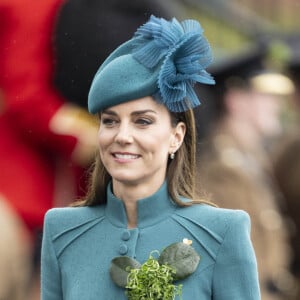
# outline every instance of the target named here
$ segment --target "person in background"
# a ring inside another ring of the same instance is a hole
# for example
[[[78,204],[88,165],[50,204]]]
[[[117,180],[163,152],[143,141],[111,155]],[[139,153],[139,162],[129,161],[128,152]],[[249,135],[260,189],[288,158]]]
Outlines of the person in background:
[[[193,88],[194,83],[213,84],[214,80],[205,70],[212,60],[210,47],[203,34],[203,29],[196,20],[177,21],[174,17],[171,21],[151,16],[150,20],[139,28],[131,39],[114,50],[99,68],[91,85],[88,104],[90,112],[99,116],[100,122],[98,137],[99,150],[91,178],[90,190],[84,199],[68,208],[56,208],[46,212],[42,252],[42,300],[111,299],[174,299],[177,294],[185,299],[257,300],[260,296],[256,260],[249,234],[250,220],[246,212],[216,208],[205,200],[200,200],[195,194],[195,179],[194,175],[196,138],[193,108],[200,104]],[[128,261],[133,268],[132,272],[143,272],[144,268],[139,269],[140,264],[150,259],[149,264],[143,265],[151,270],[152,253],[165,249],[165,259],[156,264],[153,271],[143,275],[144,283],[135,284],[135,276],[131,279],[126,275]],[[176,273],[180,286],[173,285],[173,275],[165,282],[155,275],[169,267]],[[175,266],[184,258],[185,262],[181,268],[170,266],[167,252],[175,250]],[[131,288],[125,287],[132,282]]]
[[[270,147],[272,138],[278,136],[282,130],[280,117],[282,98],[291,94],[294,88],[292,81],[284,74],[264,70],[263,60],[264,54],[259,51],[252,52],[222,66],[213,73],[217,83],[216,89],[211,100],[215,108],[215,117],[211,122],[210,132],[201,142],[198,158],[199,181],[207,193],[215,203],[221,207],[235,209],[243,209],[250,214],[252,221],[252,240],[257,257],[261,290],[263,300],[286,299],[294,292],[294,281],[289,271],[290,251],[290,246],[288,242],[288,229],[281,208],[284,203],[274,180],[270,160],[266,147]]]
[[[0,300],[20,300],[29,299],[30,289],[29,291],[31,272],[31,249],[30,240],[27,232],[25,226],[13,209],[9,206],[9,202],[0,194],[0,237],[1,235],[0,244]]]
[[[73,174],[73,165],[83,165],[93,157],[95,146],[91,143],[96,135],[97,124],[84,118],[81,110],[69,105],[54,86],[52,81],[53,71],[52,32],[58,6],[61,2],[57,0],[49,0],[36,3],[34,10],[31,1],[5,0],[0,0],[0,26],[1,56],[0,63],[1,69],[0,82],[3,93],[3,103],[0,116],[0,129],[2,143],[0,149],[0,167],[2,174],[0,178],[0,192],[10,201],[11,205],[21,217],[32,234],[37,230],[42,228],[44,212],[54,206],[57,193],[61,193],[61,201],[67,197],[79,195],[72,183],[76,170]],[[61,160],[64,160],[65,172],[69,174],[69,182],[65,181],[64,189],[58,191],[56,172]],[[81,133],[82,129],[87,132],[84,137]],[[38,15],[32,11],[39,11]]]
[[[11,206],[8,200],[0,193],[0,273],[0,300],[21,300],[28,299],[30,291],[29,291],[32,268],[31,262],[32,258],[31,254],[32,252],[32,247],[28,231],[24,223]],[[0,89],[0,115],[3,108],[4,101],[2,92]]]
[[[82,179],[84,168],[88,166],[94,155],[95,147],[94,141],[97,134],[97,123],[89,114],[78,107],[69,103],[53,85],[54,65],[53,47],[52,43],[54,26],[58,10],[62,2],[61,0],[32,1],[28,0],[0,0],[0,86],[2,90],[2,99],[0,109],[0,134],[1,138],[0,157],[0,193],[11,208],[25,226],[31,238],[31,249],[37,249],[36,254],[32,254],[37,268],[39,264],[40,233],[43,225],[43,218],[46,211],[55,206],[61,206],[69,204],[70,199],[83,195],[84,186],[78,184]]]
[[[295,300],[300,299],[300,216],[299,218],[300,210],[300,127],[300,65],[299,60],[294,60],[288,67],[289,74],[295,85],[296,90],[293,98],[286,107],[287,123],[283,132],[277,140],[276,146],[272,156],[275,178],[284,197],[285,203],[286,214],[290,217],[293,228],[290,238],[293,255],[291,261],[291,270],[297,281],[297,293],[294,298]]]

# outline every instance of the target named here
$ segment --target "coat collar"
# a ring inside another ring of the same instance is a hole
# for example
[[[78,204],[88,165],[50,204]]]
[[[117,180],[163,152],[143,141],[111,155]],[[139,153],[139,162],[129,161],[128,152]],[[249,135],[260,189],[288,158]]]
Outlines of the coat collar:
[[[138,216],[137,227],[140,228],[151,226],[166,219],[169,215],[173,213],[176,208],[176,204],[172,200],[168,192],[166,180],[161,187],[152,195],[143,199],[139,199],[137,203],[137,212]],[[105,214],[112,224],[118,227],[127,227],[127,217],[125,208],[124,204],[122,200],[114,196],[112,192],[111,183],[107,186],[107,202],[105,210]]]

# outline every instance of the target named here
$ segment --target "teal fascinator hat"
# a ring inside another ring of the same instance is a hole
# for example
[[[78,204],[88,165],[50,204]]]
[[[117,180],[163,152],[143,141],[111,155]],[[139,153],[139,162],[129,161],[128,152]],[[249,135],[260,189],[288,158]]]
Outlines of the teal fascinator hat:
[[[171,112],[182,112],[198,106],[200,102],[194,90],[195,83],[214,84],[214,80],[209,73],[205,70],[212,61],[212,55],[210,46],[203,34],[203,30],[199,22],[192,20],[186,20],[180,23],[174,18],[170,21],[152,15],[147,23],[138,28],[133,37],[113,51],[99,68],[92,82],[88,97],[88,108],[90,113],[96,113],[106,108],[143,97],[150,96],[166,106]]]

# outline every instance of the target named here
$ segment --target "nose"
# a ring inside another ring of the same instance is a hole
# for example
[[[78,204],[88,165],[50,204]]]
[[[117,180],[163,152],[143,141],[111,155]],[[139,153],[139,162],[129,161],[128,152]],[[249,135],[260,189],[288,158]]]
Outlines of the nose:
[[[132,132],[129,125],[124,123],[121,123],[115,136],[115,142],[116,142],[123,145],[125,144],[129,144],[133,142],[133,139]]]

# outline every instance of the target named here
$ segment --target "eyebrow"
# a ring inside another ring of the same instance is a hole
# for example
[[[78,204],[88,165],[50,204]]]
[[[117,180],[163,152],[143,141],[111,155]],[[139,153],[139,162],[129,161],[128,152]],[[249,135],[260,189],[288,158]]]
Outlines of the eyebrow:
[[[142,110],[134,111],[130,114],[134,116],[136,115],[139,115],[147,113],[152,113],[157,114],[157,112],[153,110],[149,109],[145,109],[147,110]],[[117,116],[118,115],[115,111],[111,110],[107,109],[109,110],[105,110],[101,113],[104,114],[105,114]]]

